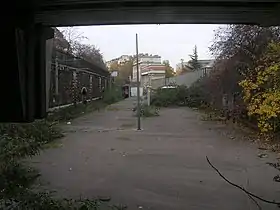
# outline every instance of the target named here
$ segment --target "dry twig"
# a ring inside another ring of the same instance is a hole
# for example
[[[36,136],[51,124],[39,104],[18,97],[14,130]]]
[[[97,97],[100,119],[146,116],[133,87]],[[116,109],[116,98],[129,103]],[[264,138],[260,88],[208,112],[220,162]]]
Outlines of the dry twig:
[[[229,180],[224,176],[221,173],[210,161],[206,155],[206,159],[208,163],[219,175],[221,177],[228,183],[233,186],[241,190],[246,193],[249,197],[250,198],[255,198],[261,201],[266,203],[273,204],[280,206],[280,202],[265,199],[258,196],[248,191],[242,187],[234,183]]]

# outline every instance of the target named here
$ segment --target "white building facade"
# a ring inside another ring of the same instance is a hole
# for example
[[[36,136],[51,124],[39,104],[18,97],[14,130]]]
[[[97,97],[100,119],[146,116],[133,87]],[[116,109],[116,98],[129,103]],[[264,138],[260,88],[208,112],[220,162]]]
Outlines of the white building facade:
[[[141,83],[142,76],[146,75],[148,74],[143,72],[147,72],[147,68],[148,69],[151,71],[151,66],[155,66],[162,65],[161,62],[161,56],[157,55],[146,55],[139,57],[139,80]],[[132,80],[133,82],[137,81],[137,66],[135,62],[133,66],[132,76]],[[156,70],[155,73],[152,74],[155,75],[161,73]]]
[[[149,64],[143,68],[141,72],[141,80],[140,82],[141,86],[145,86],[144,87],[152,85],[151,84],[152,80],[157,79],[164,79],[165,77],[165,70],[166,68],[164,64]]]
[[[130,56],[128,55],[122,55],[122,56],[118,58],[118,64],[123,64],[130,60]]]
[[[106,62],[106,65],[109,69],[111,65],[112,64],[116,62],[120,65],[120,64],[124,64],[125,63],[131,59],[131,56],[127,55],[123,55],[119,57]]]

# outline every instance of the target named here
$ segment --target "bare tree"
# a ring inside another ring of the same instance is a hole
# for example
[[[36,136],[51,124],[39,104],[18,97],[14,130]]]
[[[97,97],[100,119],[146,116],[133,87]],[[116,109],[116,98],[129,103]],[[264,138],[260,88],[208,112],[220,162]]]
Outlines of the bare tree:
[[[62,29],[61,32],[63,35],[65,39],[69,44],[67,50],[67,52],[71,52],[70,53],[74,52],[82,40],[88,39],[87,37],[83,35],[84,33],[79,31],[79,29],[75,27],[66,27]]]
[[[65,38],[62,32],[60,31],[56,28],[54,28],[54,45],[56,49],[59,49],[65,51],[70,48],[70,44],[68,42]]]
[[[245,70],[255,65],[256,60],[260,58],[268,45],[272,41],[278,41],[280,38],[280,27],[263,27],[248,25],[229,25],[225,27],[221,27],[216,31],[213,44],[210,48],[211,52],[218,59],[231,61],[231,59],[235,59],[238,63],[239,69],[241,70]]]
[[[280,27],[262,27],[251,25],[228,25],[220,28],[216,31],[212,46],[210,48],[211,52],[217,59],[214,65],[214,67],[209,76],[203,79],[203,96],[217,108],[222,108],[222,98],[225,94],[229,96],[229,102],[235,105],[230,108],[235,112],[239,113],[244,117],[246,117],[246,105],[242,98],[242,89],[239,84],[242,79],[249,76],[254,79],[256,77],[258,69],[258,61],[266,51],[268,45],[273,41],[280,41]]]
[[[99,49],[93,45],[87,44],[82,44],[78,42],[77,42],[74,49],[73,54],[78,57],[82,58],[87,61],[92,63],[97,64],[102,67],[106,68],[105,62],[104,61],[103,56],[100,50],[101,49]]]
[[[97,64],[98,65],[103,68],[106,68],[102,53],[101,53],[100,49],[99,49],[93,45],[89,44],[83,44],[80,42],[88,38],[83,35],[83,32],[80,32],[77,28],[73,27],[65,27],[67,28],[63,28],[60,32],[56,27],[55,32],[55,38],[56,42],[55,44],[56,48],[57,48],[72,54],[77,57],[81,58],[91,63]]]

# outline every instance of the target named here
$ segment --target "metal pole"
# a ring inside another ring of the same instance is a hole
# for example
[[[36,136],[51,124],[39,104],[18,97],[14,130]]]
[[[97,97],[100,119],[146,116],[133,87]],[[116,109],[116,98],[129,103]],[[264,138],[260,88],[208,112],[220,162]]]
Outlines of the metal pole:
[[[148,106],[150,106],[150,93],[151,81],[151,77],[150,72],[148,73],[149,83],[147,89],[147,97],[148,101],[146,102],[148,102]]]
[[[138,52],[138,34],[136,34],[136,60],[137,76],[137,117],[138,119],[137,130],[141,130],[141,126],[140,113],[140,89],[139,85],[140,87],[139,68]]]

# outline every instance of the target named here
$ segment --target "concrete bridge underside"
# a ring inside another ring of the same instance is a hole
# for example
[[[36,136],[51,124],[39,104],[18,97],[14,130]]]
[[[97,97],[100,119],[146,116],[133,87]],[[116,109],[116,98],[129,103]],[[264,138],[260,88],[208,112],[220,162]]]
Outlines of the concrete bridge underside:
[[[265,26],[276,25],[280,25],[280,0],[233,0],[229,1],[225,0],[180,0],[174,1],[168,0],[162,1],[156,0],[152,1],[144,0],[140,1],[132,0],[128,1],[120,0],[51,0],[17,0],[8,2],[7,11],[8,15],[2,18],[5,22],[3,31],[3,35],[5,54],[5,59],[2,58],[2,65],[5,63],[2,67],[1,84],[1,94],[2,98],[0,120],[2,122],[15,122],[32,121],[35,119],[44,117],[46,114],[46,41],[54,36],[51,26],[88,25],[123,24],[148,24],[205,23],[226,24],[230,23],[241,24],[256,24]]]

